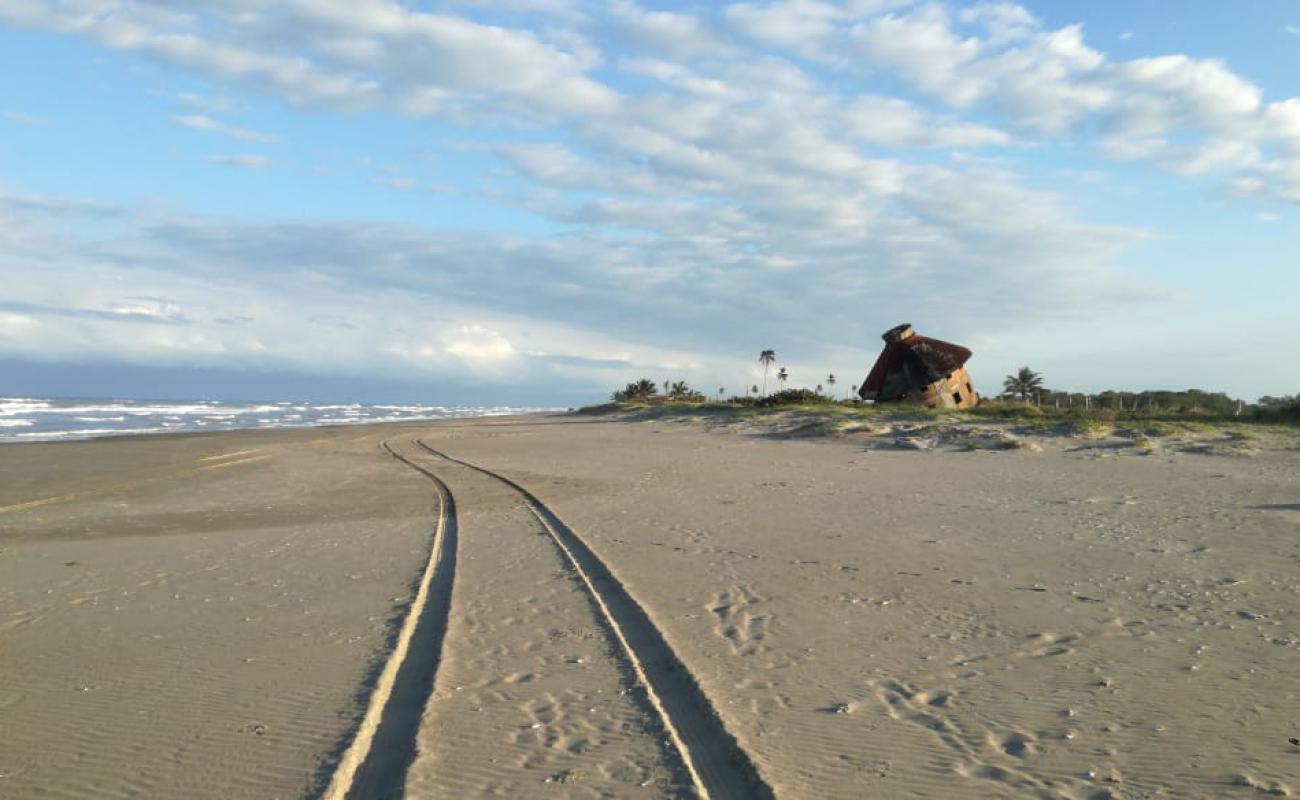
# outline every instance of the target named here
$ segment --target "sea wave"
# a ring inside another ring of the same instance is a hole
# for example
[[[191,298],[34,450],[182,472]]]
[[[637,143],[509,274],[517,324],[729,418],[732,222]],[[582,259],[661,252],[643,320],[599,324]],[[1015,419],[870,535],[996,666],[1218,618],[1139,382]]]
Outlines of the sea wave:
[[[262,428],[299,428],[323,425],[354,425],[375,422],[425,421],[454,418],[494,416],[554,410],[536,407],[494,406],[459,406],[410,404],[310,403],[299,401],[278,401],[270,403],[229,403],[206,400],[172,402],[93,398],[0,398],[0,429],[24,429],[0,432],[0,442],[56,441],[149,433]]]

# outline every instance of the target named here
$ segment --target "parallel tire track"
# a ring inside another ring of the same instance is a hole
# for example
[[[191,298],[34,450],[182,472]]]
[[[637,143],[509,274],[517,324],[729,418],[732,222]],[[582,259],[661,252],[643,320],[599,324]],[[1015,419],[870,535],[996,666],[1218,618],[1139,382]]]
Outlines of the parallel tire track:
[[[415,442],[428,453],[496,479],[519,493],[583,584],[642,687],[688,771],[700,797],[709,800],[763,800],[776,797],[742,747],[726,729],[720,717],[689,670],[677,656],[641,606],[601,560],[569,527],[530,491],[507,477],[438,451],[422,441]]]
[[[352,740],[341,757],[330,782],[322,796],[323,800],[376,800],[400,797],[407,769],[413,759],[418,724],[433,687],[448,622],[457,553],[457,520],[454,500],[449,489],[438,476],[392,449],[387,440],[379,445],[390,456],[423,474],[435,484],[439,500],[439,511],[431,549],[413,601],[399,631],[391,653],[372,690],[364,716]]]

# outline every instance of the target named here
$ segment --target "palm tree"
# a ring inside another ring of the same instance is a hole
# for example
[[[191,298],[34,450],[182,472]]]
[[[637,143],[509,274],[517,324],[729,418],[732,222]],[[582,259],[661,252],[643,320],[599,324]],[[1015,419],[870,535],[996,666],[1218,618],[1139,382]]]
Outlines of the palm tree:
[[[759,393],[759,388],[756,384],[751,387],[751,392],[756,395]]]
[[[618,391],[613,394],[613,400],[618,401],[633,400],[651,397],[656,394],[657,388],[654,382],[646,378],[642,378],[637,381],[628,383],[623,390]]]
[[[783,388],[786,381],[788,379],[789,375],[786,369],[783,367],[778,370],[778,372],[776,376],[779,381],[781,381]]]
[[[823,392],[823,385],[821,384],[817,384],[815,388],[815,392],[819,395]]]
[[[759,361],[764,367],[764,371],[763,394],[766,395],[766,384],[768,369],[775,360],[775,351],[770,349],[761,350]]]
[[[718,387],[718,396],[720,401],[722,400],[725,393],[725,387]]]
[[[1041,375],[1035,372],[1025,365],[1014,375],[1008,375],[1004,380],[1004,390],[1007,395],[1018,395],[1023,402],[1027,402],[1030,396],[1042,390],[1043,386],[1043,380]]]
[[[837,380],[834,374],[832,373],[827,376],[826,383],[830,388],[830,393],[833,399],[834,397],[834,385],[836,384]]]

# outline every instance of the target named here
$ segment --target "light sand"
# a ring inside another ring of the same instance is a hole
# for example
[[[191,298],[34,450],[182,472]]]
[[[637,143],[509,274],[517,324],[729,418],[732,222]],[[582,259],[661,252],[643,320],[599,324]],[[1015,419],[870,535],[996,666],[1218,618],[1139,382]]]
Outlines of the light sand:
[[[452,560],[444,560],[385,718],[355,797],[406,789],[409,797],[677,797],[701,783],[712,796],[987,798],[1253,797],[1300,792],[1300,657],[1300,449],[1282,433],[1243,449],[1207,447],[1196,453],[1042,437],[1033,448],[964,451],[955,444],[920,453],[897,430],[806,441],[769,436],[761,427],[709,433],[697,422],[561,418],[0,446],[0,797],[293,797],[322,792],[355,731],[427,561],[440,502],[428,469],[454,495]],[[539,500],[540,518],[517,488],[419,447],[415,442],[501,474]],[[379,450],[384,439],[411,465]]]

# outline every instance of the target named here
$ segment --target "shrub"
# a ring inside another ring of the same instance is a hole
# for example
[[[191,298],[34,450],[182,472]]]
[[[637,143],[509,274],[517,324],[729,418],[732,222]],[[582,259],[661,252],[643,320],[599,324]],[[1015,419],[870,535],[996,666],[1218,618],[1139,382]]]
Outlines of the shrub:
[[[1278,402],[1259,406],[1253,409],[1251,416],[1258,421],[1300,424],[1300,399],[1290,399],[1284,398],[1284,402]]]
[[[757,405],[764,407],[817,404],[830,405],[836,403],[833,399],[825,395],[806,389],[785,389],[759,399]]]

